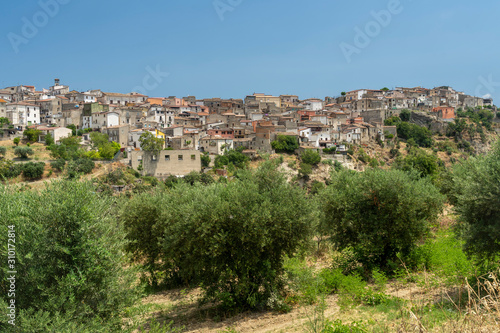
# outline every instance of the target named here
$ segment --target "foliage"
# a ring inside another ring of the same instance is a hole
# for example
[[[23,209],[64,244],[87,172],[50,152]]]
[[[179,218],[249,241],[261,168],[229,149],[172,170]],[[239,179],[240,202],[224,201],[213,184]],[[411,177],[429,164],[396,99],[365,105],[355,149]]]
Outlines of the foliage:
[[[368,268],[379,267],[383,269],[388,269],[391,263],[397,259],[396,255],[400,253],[404,256],[408,255],[418,241],[428,233],[430,226],[442,209],[443,197],[428,179],[416,180],[406,173],[398,170],[385,171],[378,169],[370,169],[362,173],[352,173],[348,171],[343,171],[333,174],[331,184],[321,195],[323,211],[322,229],[329,231],[335,245],[341,250],[351,247],[358,257],[360,262]]]
[[[109,160],[113,159],[114,155],[120,150],[120,144],[113,142],[114,143],[109,142],[109,138],[107,134],[95,132],[90,133],[90,137],[92,144],[93,149],[99,153],[97,154],[92,154],[88,155],[89,158],[94,159],[98,159],[103,158],[101,159]]]
[[[39,162],[35,163],[33,162],[29,162],[24,164],[23,165],[23,176],[27,179],[32,180],[42,178],[44,171],[45,167],[45,163],[43,162]]]
[[[29,142],[37,142],[39,139],[40,134],[41,136],[41,132],[40,130],[28,128],[23,133],[23,135],[27,137]]]
[[[84,152],[80,148],[80,144],[81,138],[74,136],[70,136],[72,137],[63,138],[59,140],[60,143],[49,146],[49,150],[51,151],[51,156],[55,159],[63,159],[65,160],[76,159],[82,156]]]
[[[306,179],[310,178],[309,177],[312,173],[312,165],[305,163],[301,162],[300,164],[299,173],[300,176]]]
[[[53,169],[58,171],[61,172],[63,171],[66,164],[66,161],[63,159],[58,159],[56,160],[51,162],[51,164],[50,164],[52,168]]]
[[[293,136],[282,135],[278,135],[277,140],[271,142],[272,149],[273,148],[276,152],[277,153],[287,153],[292,154],[296,151],[295,150],[299,148],[299,145],[297,137]]]
[[[76,136],[77,134],[77,130],[75,125],[73,124],[71,124],[65,127],[72,130],[72,136]]]
[[[465,119],[455,118],[454,122],[448,124],[447,130],[446,131],[446,135],[450,137],[452,137],[461,138],[464,131],[467,127],[467,123],[466,123]]]
[[[399,123],[401,122],[401,118],[398,116],[393,116],[389,118],[388,118],[384,121],[384,125],[387,126],[395,126]]]
[[[7,230],[10,224],[15,228],[17,265],[22,268],[22,274],[16,275],[16,296],[17,316],[15,332],[118,332],[122,330],[123,324],[121,316],[123,310],[137,300],[138,293],[135,288],[135,274],[133,270],[124,268],[124,234],[116,223],[112,211],[112,199],[99,196],[91,184],[76,182],[58,182],[47,185],[48,187],[40,192],[28,191],[19,192],[0,187],[0,209],[3,217],[0,221],[2,229]],[[7,300],[8,285],[3,282],[0,286],[2,303]],[[7,262],[7,247],[0,249],[0,256],[3,262]],[[4,282],[7,278],[7,268],[0,270],[0,277]],[[0,330],[5,331],[7,326],[4,317],[0,321]],[[1,241],[7,245],[7,232],[0,234]]]
[[[411,118],[411,111],[407,110],[408,109],[403,109],[400,114],[399,116],[401,120],[401,121],[405,122],[409,122]]]
[[[201,163],[203,168],[205,168],[209,167],[211,160],[210,155],[208,153],[204,153],[202,154],[201,155]]]
[[[195,185],[196,183],[200,183],[204,185],[208,185],[214,182],[214,181],[213,177],[205,173],[201,172],[192,171],[182,179],[183,181],[184,182],[190,185]]]
[[[215,301],[227,310],[263,307],[271,296],[281,292],[283,287],[282,275],[284,255],[293,255],[306,241],[310,233],[310,208],[303,190],[288,183],[273,161],[267,161],[256,171],[240,171],[236,180],[226,184],[219,183],[203,186],[197,184],[190,186],[183,184],[173,187],[167,194],[157,193],[148,202],[158,199],[157,207],[161,207],[158,218],[152,215],[157,223],[131,220],[135,228],[144,228],[128,234],[134,237],[134,232],[153,237],[148,244],[157,244],[158,233],[153,230],[163,231],[162,254],[160,259],[164,266],[162,275],[171,283],[182,281],[201,283],[207,301]],[[141,215],[141,210],[137,208],[137,214]],[[136,251],[147,251],[141,248]]]
[[[317,152],[311,149],[306,149],[301,155],[300,157],[303,163],[316,166],[316,165],[320,163],[321,159],[321,155]]]
[[[14,154],[19,157],[25,159],[34,154],[34,152],[32,148],[28,147],[16,147],[14,151]]]
[[[407,140],[412,139],[421,147],[432,147],[433,143],[432,134],[430,130],[424,127],[419,126],[415,124],[413,124],[406,122],[402,122],[397,124],[397,131],[399,137]]]
[[[47,133],[45,137],[45,144],[48,146],[53,145],[55,143],[53,138],[51,134],[49,133]]]
[[[311,185],[311,191],[310,189],[311,194],[317,194],[322,190],[325,188],[325,184],[322,182],[317,181],[313,181],[313,183]]]
[[[401,170],[409,172],[416,171],[421,177],[425,177],[429,176],[434,177],[439,173],[440,166],[444,164],[436,155],[427,153],[425,150],[416,147],[409,150],[409,154],[405,157],[397,157],[392,167]]]
[[[7,119],[9,118],[4,117],[0,117],[0,127],[3,127],[5,125],[9,125],[10,123],[11,122]]]
[[[441,277],[447,278],[448,282],[452,284],[462,283],[465,278],[473,276],[475,267],[472,261],[468,259],[463,249],[463,242],[459,240],[453,232],[449,231],[440,231],[434,238],[428,239],[425,243],[414,250],[410,256],[410,260],[406,263],[410,266],[422,269],[424,268],[431,271],[435,274]]]
[[[163,203],[168,200],[165,193],[157,191],[153,193],[143,193],[136,195],[130,199],[122,209],[120,215],[120,219],[126,233],[128,242],[125,249],[132,254],[134,261],[143,262],[144,269],[148,272],[148,276],[144,275],[142,279],[147,279],[148,284],[154,288],[158,286],[158,275],[161,274],[161,265],[159,261],[163,256],[163,251],[161,241],[164,236],[164,226],[161,219],[161,212],[163,209]]]
[[[7,150],[7,148],[5,147],[0,146],[0,155],[2,155],[2,157],[5,157]]]
[[[139,140],[141,148],[144,151],[152,152],[156,154],[158,154],[163,148],[165,143],[163,139],[159,138],[156,138],[151,132],[147,131],[140,136]]]
[[[17,146],[18,146],[20,142],[20,138],[18,137],[17,137],[13,139],[13,143]]]
[[[239,169],[243,169],[247,167],[249,161],[249,157],[243,154],[244,147],[240,147],[235,150],[229,149],[231,150],[225,150],[224,155],[218,155],[214,161],[214,165],[216,169],[220,169],[226,166],[232,165]]]
[[[457,202],[455,207],[460,216],[460,224],[462,228],[462,234],[466,241],[465,246],[466,250],[470,254],[478,255],[483,260],[493,259],[496,255],[500,254],[500,244],[497,239],[500,239],[500,227],[498,223],[500,216],[500,189],[498,185],[500,181],[500,142],[497,142],[491,152],[486,156],[476,157],[472,157],[456,166],[454,170],[454,190]]]
[[[323,153],[328,154],[335,154],[335,153],[337,149],[337,147],[335,146],[330,147],[332,148],[325,148],[323,149]]]
[[[95,166],[95,163],[91,160],[87,158],[78,158],[80,159],[73,160],[69,162],[68,163],[66,168],[67,170],[67,174],[68,178],[72,179],[73,178],[77,178],[81,174],[90,174]]]

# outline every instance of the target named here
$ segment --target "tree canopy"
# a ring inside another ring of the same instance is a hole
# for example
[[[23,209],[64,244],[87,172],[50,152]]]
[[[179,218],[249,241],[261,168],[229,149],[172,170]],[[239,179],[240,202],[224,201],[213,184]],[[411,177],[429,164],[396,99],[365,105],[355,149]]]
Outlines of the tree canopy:
[[[271,142],[271,145],[274,150],[279,153],[294,153],[297,148],[298,150],[299,146],[299,145],[297,137],[293,136],[282,135],[278,135],[277,140]]]
[[[152,152],[156,154],[158,154],[163,148],[165,143],[163,139],[159,138],[156,138],[151,132],[147,131],[141,135],[139,139],[140,144],[143,151]]]
[[[491,152],[486,156],[472,157],[465,161],[463,161],[454,168],[454,186],[453,190],[456,195],[456,203],[455,207],[460,216],[460,224],[462,228],[462,232],[466,242],[465,247],[469,254],[477,256],[483,260],[491,260],[500,254],[500,187],[497,185],[500,184],[500,142],[497,142]]]
[[[369,269],[376,267],[388,269],[397,259],[397,255],[407,256],[421,238],[429,232],[431,224],[435,220],[442,209],[444,198],[435,186],[426,178],[416,180],[405,172],[398,170],[369,169],[361,173],[346,171],[341,171],[333,174],[330,186],[320,194],[323,209],[322,228],[331,235],[333,243],[340,249],[352,248],[362,263]]]

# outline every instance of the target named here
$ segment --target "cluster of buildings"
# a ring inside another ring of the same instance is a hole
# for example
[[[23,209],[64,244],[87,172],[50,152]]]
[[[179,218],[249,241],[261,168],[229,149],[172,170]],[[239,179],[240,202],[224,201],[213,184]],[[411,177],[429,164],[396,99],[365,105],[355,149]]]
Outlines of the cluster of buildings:
[[[51,131],[54,137],[62,137],[68,125],[73,125],[78,129],[88,129],[109,134],[109,140],[117,142],[129,151],[140,151],[139,137],[147,131],[164,140],[165,146],[177,151],[189,150],[217,155],[223,154],[224,149],[243,147],[244,153],[254,157],[257,152],[272,152],[271,143],[279,135],[295,136],[302,147],[323,148],[348,144],[361,144],[376,140],[384,140],[384,133],[393,133],[395,129],[384,125],[384,120],[388,117],[398,114],[404,109],[427,111],[438,119],[451,122],[455,117],[455,110],[459,107],[475,107],[492,105],[492,100],[467,95],[448,87],[439,87],[428,89],[422,87],[375,90],[364,89],[346,92],[338,97],[315,98],[302,100],[296,95],[273,96],[259,93],[247,96],[243,99],[223,99],[219,98],[199,99],[193,96],[183,97],[151,97],[136,93],[123,94],[91,90],[85,92],[73,91],[56,79],[53,86],[38,91],[32,86],[17,86],[0,89],[0,117],[8,118],[14,128],[4,129],[3,137],[14,135],[29,126],[37,126],[46,132]]]

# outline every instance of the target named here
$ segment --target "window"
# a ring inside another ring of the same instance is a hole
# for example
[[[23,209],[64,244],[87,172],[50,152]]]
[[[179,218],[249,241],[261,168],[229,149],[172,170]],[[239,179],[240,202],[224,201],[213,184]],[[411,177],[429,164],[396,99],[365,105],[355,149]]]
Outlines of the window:
[[[178,155],[178,160],[181,161],[183,160],[183,155]]]
[[[170,161],[170,155],[166,155],[165,157],[165,161]]]
[[[157,156],[156,155],[152,155],[151,158],[152,161],[156,161],[157,160]]]
[[[196,160],[196,155],[191,155],[191,160]]]

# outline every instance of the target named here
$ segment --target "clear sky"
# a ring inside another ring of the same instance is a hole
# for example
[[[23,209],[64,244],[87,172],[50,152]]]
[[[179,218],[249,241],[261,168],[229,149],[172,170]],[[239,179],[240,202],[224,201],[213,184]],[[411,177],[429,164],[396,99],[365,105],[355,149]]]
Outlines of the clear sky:
[[[383,87],[410,86],[430,87],[448,85],[470,94],[491,94],[496,101],[500,100],[500,34],[500,1],[422,0],[361,0],[345,1],[323,0],[141,0],[53,0],[4,2],[0,24],[2,35],[0,86],[35,85],[37,89],[48,88],[56,77],[75,90],[101,89],[105,91],[126,93],[137,89],[151,96],[184,96],[238,98],[257,92],[272,94],[298,94],[300,98],[338,96],[340,92],[362,88],[378,89]]]

